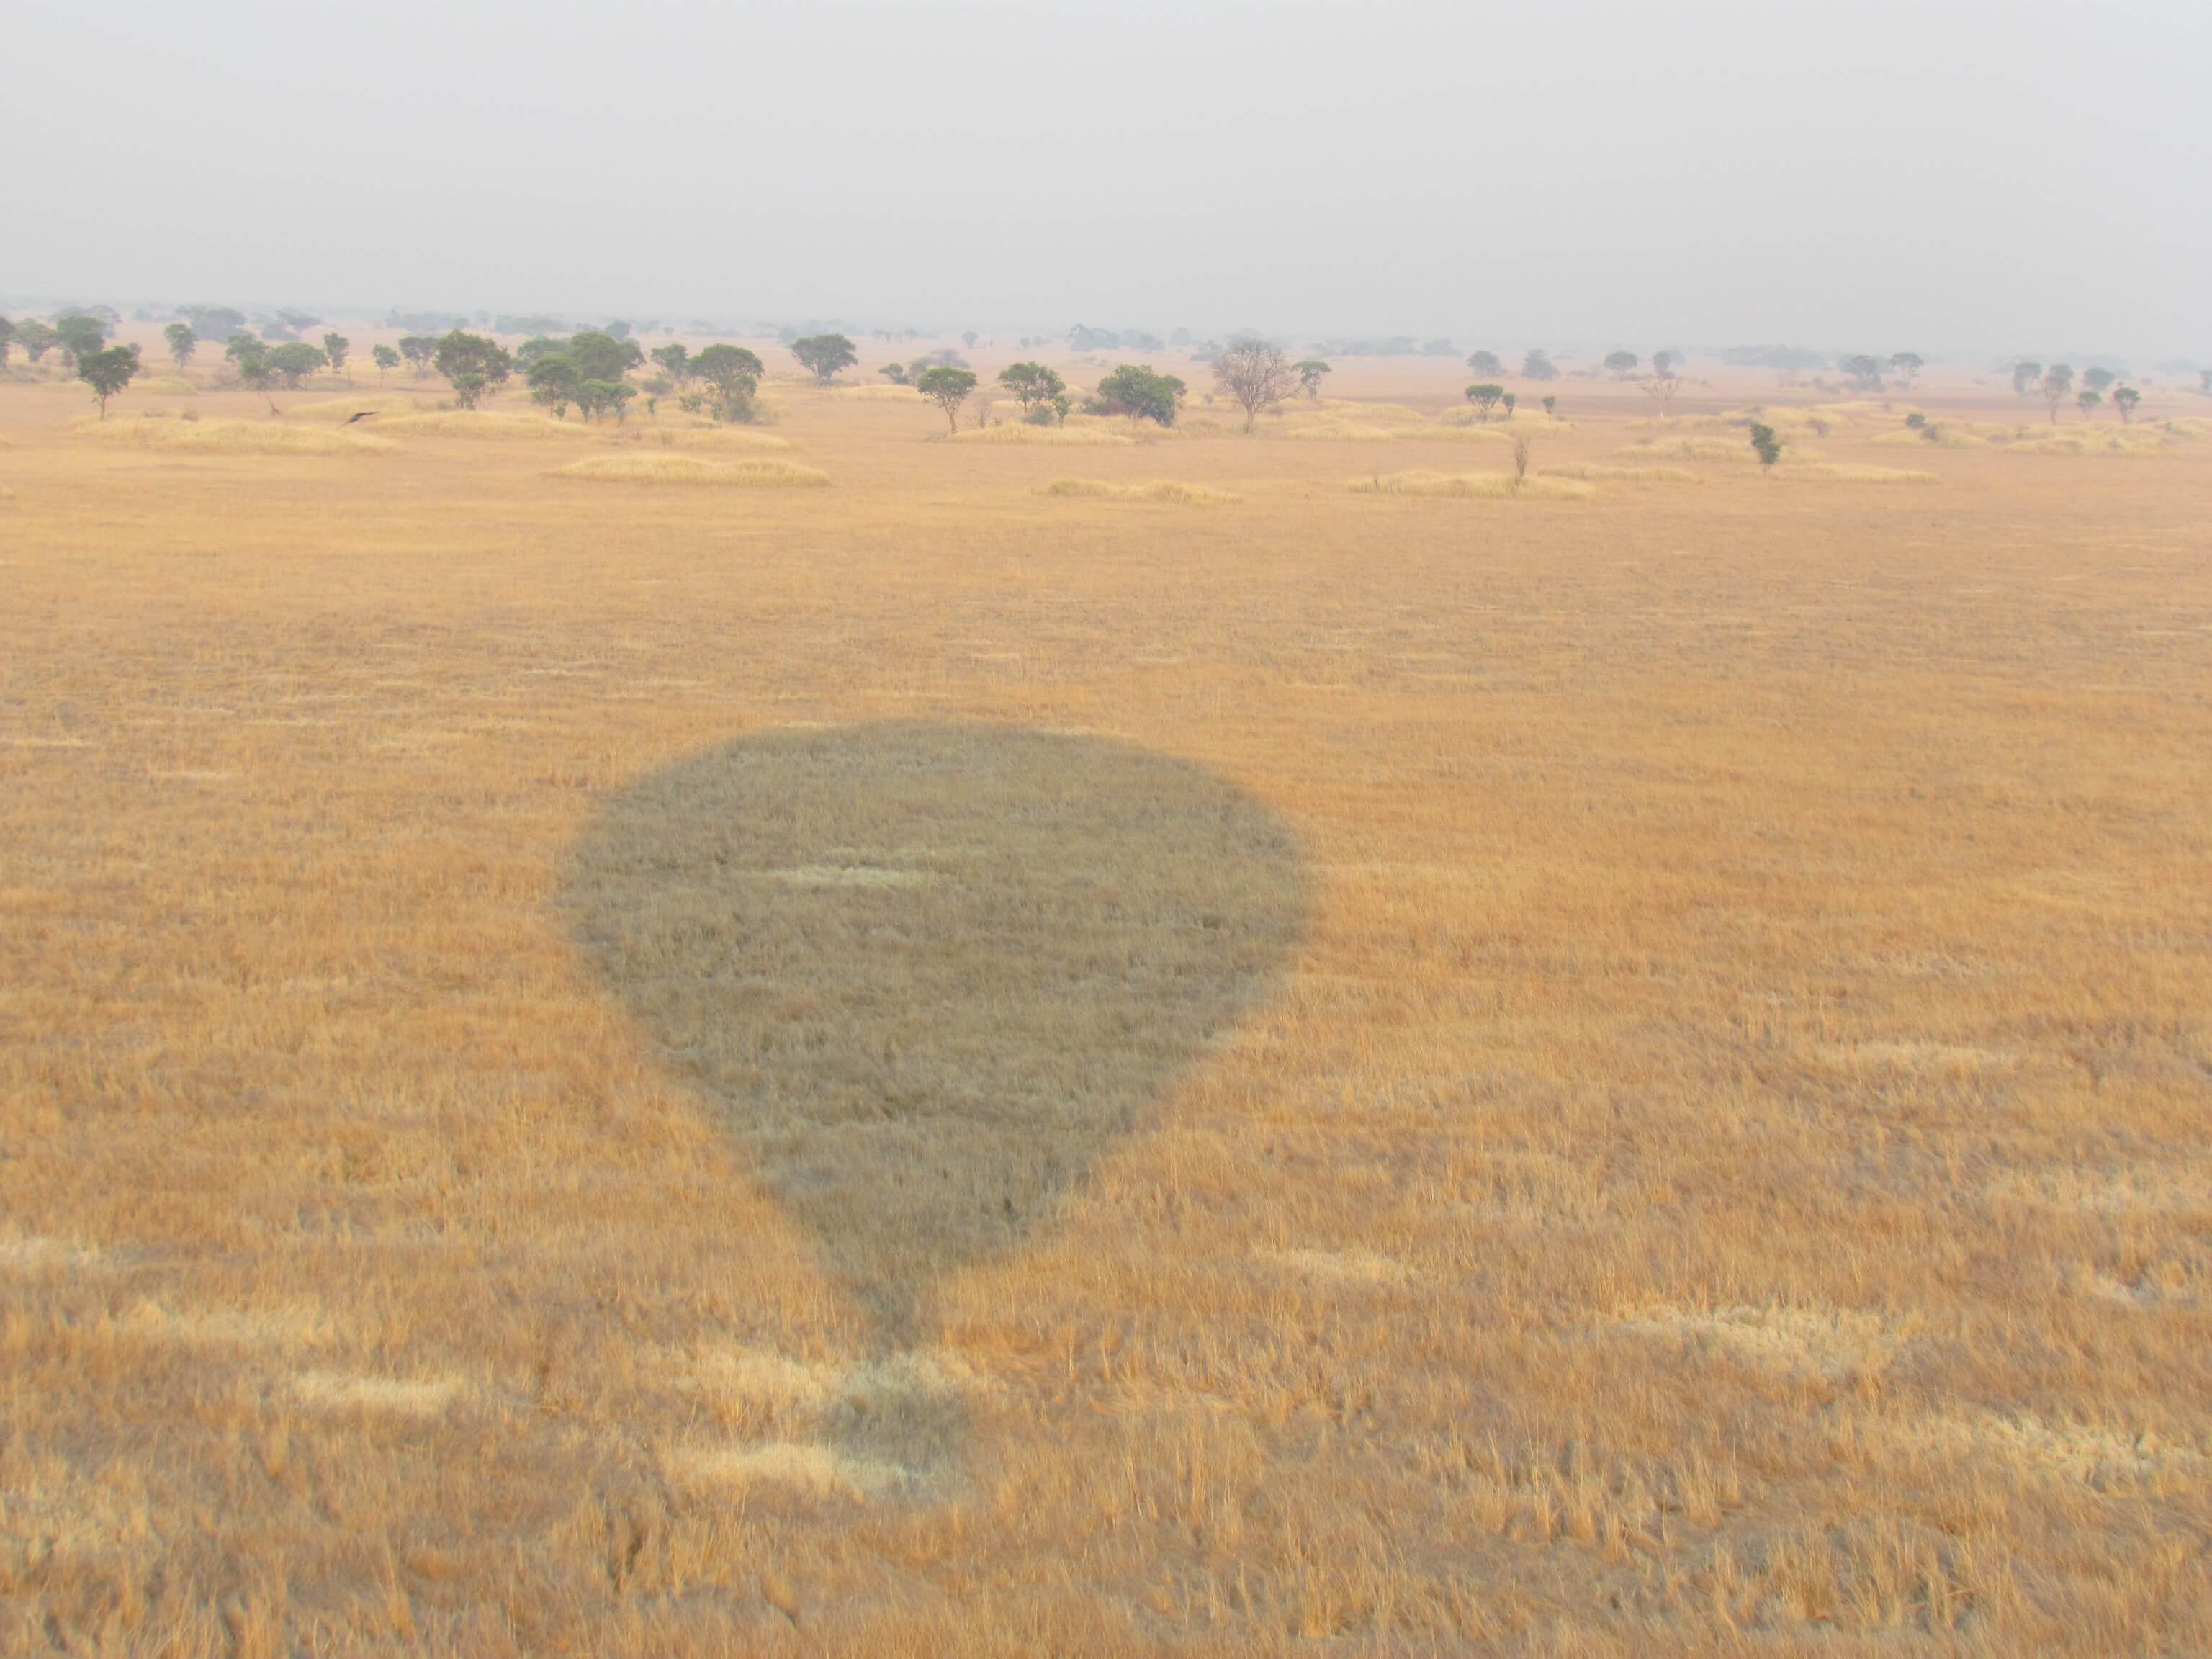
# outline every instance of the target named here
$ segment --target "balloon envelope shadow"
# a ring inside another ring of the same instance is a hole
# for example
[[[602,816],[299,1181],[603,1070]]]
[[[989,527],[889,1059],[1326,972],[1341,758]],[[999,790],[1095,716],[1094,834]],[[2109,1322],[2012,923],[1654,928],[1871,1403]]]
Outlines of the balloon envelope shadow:
[[[745,1146],[759,1182],[811,1235],[823,1258],[870,1316],[878,1352],[913,1344],[931,1291],[948,1274],[1012,1249],[1248,1010],[1283,963],[1302,917],[1304,883],[1291,834],[1271,812],[1205,767],[1102,738],[976,725],[888,723],[754,735],[692,757],[648,776],[611,802],[579,843],[562,902],[574,935],[611,987]]]

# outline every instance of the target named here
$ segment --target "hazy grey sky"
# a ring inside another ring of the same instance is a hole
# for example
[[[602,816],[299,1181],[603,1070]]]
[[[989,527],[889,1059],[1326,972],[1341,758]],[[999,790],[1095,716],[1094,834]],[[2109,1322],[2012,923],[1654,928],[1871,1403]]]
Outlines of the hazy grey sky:
[[[13,0],[0,119],[0,294],[905,321],[1046,329],[1071,324],[1448,334],[1464,341],[1712,344],[1771,339],[1880,350],[2211,353],[2212,5],[2143,0],[1793,3],[1791,0],[1111,4],[811,0],[780,4],[379,0],[360,5]]]

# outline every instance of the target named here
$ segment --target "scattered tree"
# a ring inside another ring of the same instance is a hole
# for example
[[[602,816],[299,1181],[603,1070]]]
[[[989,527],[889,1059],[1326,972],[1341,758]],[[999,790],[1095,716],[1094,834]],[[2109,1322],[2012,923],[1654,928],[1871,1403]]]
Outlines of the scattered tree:
[[[1674,374],[1673,366],[1676,355],[1670,351],[1662,349],[1655,353],[1652,361],[1654,374],[1662,378],[1670,377]]]
[[[1477,406],[1483,420],[1486,421],[1492,408],[1503,399],[1505,389],[1502,385],[1491,382],[1469,384],[1465,389],[1464,394],[1467,399]]]
[[[1063,426],[1072,408],[1072,399],[1064,392],[1052,398],[1049,404],[1054,417],[1055,423]]]
[[[1245,432],[1253,431],[1258,414],[1281,403],[1298,389],[1301,380],[1286,353],[1279,347],[1256,336],[1243,336],[1233,341],[1217,356],[1212,366],[1217,386],[1245,410]]]
[[[1310,399],[1318,401],[1322,380],[1333,371],[1327,362],[1318,359],[1307,359],[1292,365],[1293,371],[1297,374],[1303,391]]]
[[[322,349],[297,341],[277,344],[266,352],[268,368],[283,383],[287,389],[297,389],[307,377],[324,367],[327,361]]]
[[[1501,400],[1507,421],[1510,421],[1513,417],[1517,401],[1517,395],[1509,389]]]
[[[26,319],[15,325],[13,336],[15,342],[23,347],[30,362],[35,364],[41,361],[46,352],[59,343],[59,336],[51,325],[37,319]]]
[[[1515,436],[1512,441],[1512,447],[1514,471],[1514,485],[1517,489],[1525,483],[1532,453],[1533,440],[1524,434]]]
[[[1101,380],[1097,389],[1097,405],[1101,412],[1151,420],[1164,427],[1173,427],[1180,402],[1188,388],[1179,377],[1158,374],[1148,367],[1121,365]]]
[[[2212,396],[2212,369],[2200,370],[2200,388],[2207,396]]]
[[[646,360],[642,349],[633,340],[618,337],[603,330],[586,330],[576,332],[562,349],[585,379],[612,383],[622,380],[630,370],[642,366]]]
[[[961,337],[965,346],[972,352],[980,336],[974,331],[970,330],[964,332]]]
[[[389,370],[398,366],[402,360],[399,354],[389,345],[380,343],[372,348],[372,360],[378,370],[380,384]]]
[[[1634,373],[1641,362],[1637,354],[1623,349],[1618,349],[1608,354],[1603,361],[1603,366],[1617,379],[1624,379]]]
[[[1478,375],[1496,375],[1504,373],[1503,362],[1497,354],[1486,349],[1480,349],[1472,353],[1466,360],[1467,366]]]
[[[694,373],[714,392],[716,417],[729,422],[750,422],[757,416],[753,399],[764,369],[761,360],[750,349],[723,343],[707,347],[691,362]]]
[[[2094,409],[2103,401],[2102,394],[2094,389],[2085,389],[2078,394],[2075,401],[2083,412],[2085,418],[2094,418]]]
[[[1541,398],[1541,405],[1548,417],[1556,418],[1558,399],[1556,395],[1547,395]]]
[[[926,369],[915,379],[915,386],[924,397],[935,403],[947,414],[950,429],[957,433],[958,409],[977,386],[977,377],[972,371],[939,364]]]
[[[2093,367],[2085,371],[2081,378],[2082,383],[2087,389],[2101,393],[2118,378],[2111,371],[2101,367]]]
[[[1924,366],[1923,359],[1917,354],[1907,351],[1893,354],[1888,360],[1888,368],[1897,374],[1901,383],[1909,386]]]
[[[1540,381],[1547,381],[1557,378],[1559,371],[1545,350],[1539,349],[1532,349],[1525,353],[1521,373],[1522,378]]]
[[[858,362],[857,351],[852,341],[839,332],[805,337],[794,342],[790,348],[794,357],[816,377],[820,386],[831,386],[838,372]]]
[[[0,316],[0,368],[4,368],[7,365],[9,355],[15,339],[15,327],[12,321],[3,316]]]
[[[2043,365],[2034,362],[2022,361],[2015,363],[2012,371],[2012,380],[2016,396],[2024,399],[2034,394],[2040,383],[2044,372]]]
[[[1759,462],[1764,466],[1773,466],[1781,456],[1782,446],[1772,427],[1753,420],[1748,425],[1748,437]]]
[[[350,344],[349,338],[333,331],[327,331],[322,336],[322,351],[333,373],[343,374]]]
[[[2111,392],[2111,399],[2124,423],[2131,422],[2132,413],[2140,400],[2140,392],[2134,387],[2123,384],[2114,387]]]
[[[452,384],[461,408],[473,410],[483,398],[496,392],[510,378],[514,362],[512,355],[493,339],[455,328],[437,341],[433,356],[433,367]]]
[[[135,344],[78,352],[76,358],[76,376],[92,389],[98,401],[100,418],[104,420],[107,400],[124,391],[140,369],[140,349]]]
[[[1025,420],[1040,423],[1044,417],[1044,410],[1066,392],[1065,381],[1056,372],[1043,364],[1024,361],[1011,365],[998,374],[998,382],[1013,396],[1023,409]]]
[[[1642,388],[1659,408],[1662,420],[1668,418],[1672,402],[1681,384],[1680,379],[1670,373],[1661,373],[1640,382]]]
[[[441,343],[435,337],[417,334],[403,337],[398,343],[398,353],[415,369],[415,377],[418,381],[427,377]]]
[[[650,355],[653,361],[659,365],[672,380],[679,386],[688,381],[694,373],[687,347],[679,341],[654,349]]]
[[[53,325],[57,343],[63,353],[66,367],[86,355],[101,350],[111,331],[101,319],[82,313],[72,313],[56,318]]]
[[[1852,389],[1861,392],[1881,392],[1884,389],[1882,375],[1883,365],[1881,360],[1869,355],[1860,354],[1843,357],[1837,367],[1850,378]]]
[[[903,364],[895,362],[882,367],[878,372],[896,385],[909,385],[910,381],[907,368]]]
[[[557,418],[564,418],[568,406],[577,401],[583,380],[573,361],[564,355],[556,353],[540,356],[526,368],[524,379],[532,402],[552,410]]]
[[[164,330],[164,337],[170,356],[180,374],[190,362],[198,344],[198,336],[189,323],[176,321],[167,325]]]
[[[635,395],[636,389],[626,380],[586,378],[580,382],[575,393],[580,414],[587,421],[595,421],[601,414],[612,413],[619,424],[625,420],[627,403]]]
[[[2045,373],[2040,382],[2041,393],[2049,409],[2051,424],[2058,424],[2058,409],[2072,392],[2073,372],[2069,365],[2059,363],[2051,365]]]

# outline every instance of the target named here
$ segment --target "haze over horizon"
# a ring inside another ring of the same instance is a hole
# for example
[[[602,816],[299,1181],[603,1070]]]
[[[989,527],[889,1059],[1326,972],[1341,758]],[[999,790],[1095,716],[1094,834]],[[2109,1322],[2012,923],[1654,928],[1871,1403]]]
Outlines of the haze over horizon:
[[[661,0],[623,13],[497,1],[459,11],[402,0],[365,25],[257,1],[178,12],[128,0],[98,11],[26,0],[11,30],[11,57],[69,71],[21,76],[0,115],[0,140],[20,161],[0,187],[11,246],[0,270],[5,294],[748,319],[873,318],[1003,330],[1133,325],[1691,346],[1766,340],[1960,356],[2014,350],[2212,356],[2201,288],[2212,231],[2200,199],[2212,143],[2197,82],[2212,52],[2212,20],[2182,4],[1859,6],[1840,32],[1819,15],[1725,0],[1658,7],[1601,0],[1530,11],[1485,4],[1085,6],[870,0],[744,11]]]

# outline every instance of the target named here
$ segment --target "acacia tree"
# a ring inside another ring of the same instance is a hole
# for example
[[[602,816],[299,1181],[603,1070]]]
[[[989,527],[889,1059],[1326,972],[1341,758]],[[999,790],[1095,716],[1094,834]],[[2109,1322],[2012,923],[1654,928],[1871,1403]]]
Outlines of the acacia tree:
[[[1838,368],[1850,378],[1853,390],[1879,392],[1884,391],[1881,361],[1869,355],[1859,354],[1844,357],[1838,364]]]
[[[1491,410],[1504,397],[1505,389],[1501,384],[1483,382],[1471,384],[1465,388],[1464,396],[1480,410],[1482,419],[1487,421]]]
[[[1771,467],[1778,461],[1783,447],[1771,426],[1753,420],[1748,426],[1748,437],[1761,465]]]
[[[1540,402],[1547,417],[1555,418],[1558,399],[1556,395],[1547,395],[1541,398]]]
[[[2058,409],[2072,392],[2073,372],[2069,365],[2058,363],[2051,366],[2045,373],[2040,382],[2041,393],[2049,409],[2051,424],[2058,424]]]
[[[915,388],[947,414],[950,429],[957,433],[958,409],[977,385],[977,376],[971,371],[939,364],[925,370],[915,381]]]
[[[398,366],[402,360],[399,354],[389,345],[379,343],[372,348],[372,360],[379,373],[380,383],[389,370]]]
[[[1495,375],[1504,373],[1503,362],[1495,352],[1486,349],[1478,349],[1469,355],[1466,361],[1467,366],[1474,373],[1480,375]]]
[[[180,374],[189,363],[198,344],[198,336],[188,323],[179,321],[168,324],[164,330],[164,337],[169,354]]]
[[[653,361],[659,365],[672,380],[681,386],[692,377],[694,370],[687,347],[679,341],[654,349],[650,355]]]
[[[120,393],[140,370],[140,348],[133,344],[79,353],[76,359],[76,376],[91,388],[99,403],[100,416],[104,421],[106,402],[112,397]]]
[[[1523,379],[1547,382],[1557,378],[1559,371],[1545,350],[1539,349],[1531,349],[1525,353],[1521,373]]]
[[[1680,380],[1670,372],[1662,372],[1645,380],[1640,383],[1644,392],[1658,405],[1662,422],[1668,417],[1672,402],[1680,385]]]
[[[64,354],[65,363],[71,364],[86,355],[101,350],[108,337],[109,328],[101,319],[82,313],[72,313],[56,318],[53,325],[57,343]]]
[[[2094,409],[2103,401],[2102,394],[2094,389],[2085,389],[2076,397],[2076,403],[2082,410],[2086,419],[2093,419]]]
[[[2033,362],[2021,361],[2015,363],[2012,371],[2012,381],[2016,395],[2024,399],[2034,394],[2044,374],[2043,365]]]
[[[1632,374],[1639,365],[1640,360],[1637,354],[1623,349],[1617,349],[1608,354],[1603,361],[1603,366],[1617,379],[1624,379]]]
[[[539,356],[525,372],[525,382],[532,402],[552,410],[558,418],[564,418],[568,406],[577,401],[583,380],[572,360],[562,353]]]
[[[1308,359],[1292,364],[1293,371],[1298,375],[1302,390],[1309,399],[1317,401],[1322,380],[1332,372],[1331,367],[1325,360]]]
[[[2132,412],[2141,398],[2139,392],[2134,387],[2123,384],[2113,388],[2110,395],[2112,402],[2119,413],[2124,423],[2131,423]]]
[[[1038,422],[1043,418],[1043,410],[1065,392],[1065,381],[1053,368],[1034,362],[1020,362],[1009,366],[1000,373],[997,381],[1012,395],[1023,409],[1025,421]]]
[[[322,337],[322,350],[331,369],[337,373],[343,373],[350,345],[349,338],[333,331],[326,331]]]
[[[458,403],[466,410],[477,408],[481,398],[496,392],[511,377],[514,363],[512,354],[492,339],[455,328],[437,341],[433,355],[434,367],[453,385]]]
[[[1157,373],[1148,367],[1122,364],[1101,380],[1097,386],[1097,404],[1099,411],[1151,420],[1164,427],[1173,427],[1179,404],[1188,388],[1180,378]]]
[[[1909,386],[1924,366],[1923,359],[1917,354],[1907,351],[1894,354],[1888,359],[1888,368],[1899,376],[1901,383]]]
[[[1300,375],[1283,349],[1254,335],[1234,339],[1216,358],[1212,366],[1216,386],[1246,411],[1245,433],[1253,432],[1258,414],[1284,401],[1299,388]]]
[[[854,365],[859,359],[854,343],[840,332],[805,337],[793,343],[790,349],[796,359],[815,375],[820,386],[831,386],[839,370]]]
[[[41,361],[46,352],[59,343],[58,333],[51,325],[37,319],[25,319],[15,325],[13,338],[23,347],[30,362],[35,364]]]
[[[3,315],[0,315],[0,368],[4,368],[7,365],[9,351],[13,344],[15,331],[15,325]]]
[[[418,334],[402,337],[398,344],[398,354],[415,369],[415,377],[418,381],[427,377],[440,345],[439,340],[434,337]]]
[[[691,362],[693,371],[714,391],[716,416],[728,422],[749,422],[756,417],[753,398],[764,368],[757,355],[744,348],[723,343],[707,347]]]
[[[2082,384],[2089,390],[2101,393],[2118,378],[2111,371],[2104,368],[2093,366],[2082,374]]]

